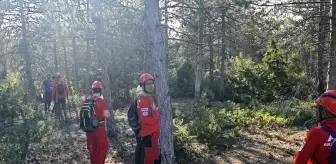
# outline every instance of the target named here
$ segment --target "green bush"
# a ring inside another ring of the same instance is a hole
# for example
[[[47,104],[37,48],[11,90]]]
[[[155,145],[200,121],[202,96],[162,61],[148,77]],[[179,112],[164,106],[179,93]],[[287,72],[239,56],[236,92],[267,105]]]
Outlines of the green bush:
[[[237,130],[241,128],[260,129],[269,129],[275,126],[280,127],[288,125],[288,121],[285,117],[272,114],[266,110],[262,109],[250,109],[235,107],[233,110],[224,108],[219,110],[215,109],[203,108],[199,108],[195,118],[189,124],[190,130],[193,135],[197,135],[199,139],[215,144],[220,142],[218,141],[224,140],[237,135]]]
[[[280,98],[289,99],[293,97],[303,100],[308,100],[312,95],[316,95],[314,83],[314,79],[308,76],[301,57],[296,53],[286,54],[278,47],[274,41],[271,41],[268,46],[266,51],[259,63],[254,61],[251,57],[241,54],[226,61],[227,66],[223,78],[218,67],[216,64],[213,73],[213,81],[210,82],[209,71],[204,72],[204,76],[202,80],[202,93],[205,92],[212,93],[211,100],[220,101],[230,100],[239,103],[249,104],[252,101],[256,101],[265,103],[269,103]],[[194,89],[194,69],[190,61],[192,60],[188,60],[170,71],[170,90],[173,98],[184,97],[193,97]]]
[[[203,146],[197,146],[201,144],[196,140],[196,137],[191,135],[189,128],[186,124],[183,124],[183,121],[176,119],[174,121],[174,146],[176,154],[176,162],[180,164],[189,163],[206,163],[205,161],[207,152],[209,151],[207,147]]]
[[[52,137],[50,136],[55,136],[53,133],[53,127],[54,123],[52,120],[50,115],[44,115],[41,111],[33,109],[33,104],[29,103],[25,101],[24,96],[19,79],[20,79],[19,74],[12,73],[8,75],[6,80],[0,86],[0,121],[2,128],[0,131],[0,163],[23,163],[26,157],[30,154],[29,149],[30,144],[42,144],[46,142],[46,138]]]
[[[171,93],[172,97],[176,98],[179,97],[193,97],[194,91],[194,77],[195,73],[191,62],[189,61],[185,61],[181,66],[181,67],[176,69],[173,71],[172,71],[170,79],[170,87],[172,91]]]
[[[303,66],[301,60],[296,53],[293,53],[287,61],[283,52],[277,48],[276,44],[272,41],[269,46],[267,51],[264,55],[261,63],[254,62],[251,57],[245,57],[241,54],[231,60],[230,64],[231,66],[228,74],[227,75],[228,80],[226,84],[230,95],[236,98],[232,101],[248,103],[254,99],[260,102],[271,102],[280,98],[286,98],[288,99],[294,97],[302,99],[307,99],[310,94],[316,94],[313,91],[313,86],[312,79],[307,76]]]
[[[294,126],[305,126],[309,127],[317,124],[315,119],[315,115],[316,103],[312,101],[301,101],[297,99],[293,99],[291,100],[278,100],[268,105],[269,109],[272,113],[277,115],[281,115],[287,118],[289,121],[288,120],[289,125]]]
[[[193,142],[194,139],[191,136],[187,126],[182,124],[182,121],[178,120],[174,120],[174,145],[176,149],[177,152],[182,153],[188,153],[188,145]],[[180,153],[179,155],[181,155]]]
[[[201,94],[200,105],[208,107],[212,106],[211,105],[211,101],[212,103],[215,99],[214,94],[211,90],[207,89],[204,91],[203,90],[202,96]]]
[[[224,102],[215,102],[211,103],[211,107],[207,107],[203,106],[191,108],[186,108],[186,106],[176,106],[177,119],[181,120],[179,125],[183,125],[183,128],[179,127],[178,130],[180,131],[184,128],[185,133],[177,133],[178,137],[181,142],[188,139],[188,135],[196,136],[198,141],[206,143],[210,146],[216,146],[221,145],[218,143],[225,143],[226,140],[230,140],[239,136],[239,130],[244,129],[258,130],[263,129],[273,129],[292,126],[309,126],[315,124],[314,119],[314,102],[304,102],[297,99],[292,100],[281,100],[265,105],[256,104],[248,106],[234,103],[230,101]]]

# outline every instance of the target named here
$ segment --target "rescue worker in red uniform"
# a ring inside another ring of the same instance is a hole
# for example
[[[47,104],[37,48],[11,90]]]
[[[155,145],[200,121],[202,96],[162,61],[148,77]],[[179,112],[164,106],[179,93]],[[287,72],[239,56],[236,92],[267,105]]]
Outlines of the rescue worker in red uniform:
[[[98,81],[95,81],[92,85],[92,94],[91,99],[95,100],[96,101],[96,105],[94,110],[96,118],[99,120],[105,120],[105,125],[104,123],[99,126],[95,131],[88,133],[86,133],[87,139],[87,148],[89,151],[91,164],[104,164],[108,150],[109,146],[106,129],[106,119],[111,116],[110,115],[106,101],[102,98],[101,98],[103,87],[102,83]]]
[[[144,150],[144,164],[161,164],[160,155],[160,146],[159,142],[160,130],[160,118],[159,114],[158,109],[152,96],[151,95],[154,91],[154,79],[150,74],[146,73],[140,76],[139,83],[143,90],[138,96],[137,109],[138,117],[139,115],[140,127],[139,138],[142,139],[140,143]]]
[[[58,119],[60,119],[62,112],[64,113],[65,120],[67,120],[66,103],[66,98],[68,101],[68,93],[69,93],[67,85],[65,81],[61,79],[60,73],[58,72],[57,72],[55,77],[56,79],[56,81],[50,85],[52,85],[52,96],[55,102],[54,107],[55,105],[55,114]],[[58,85],[62,86],[61,88],[62,92],[60,94],[60,89]]]
[[[322,164],[329,164],[330,148],[333,139],[329,133],[321,127],[328,127],[336,132],[336,90],[328,90],[321,95],[317,100],[318,107],[316,110],[316,118],[320,125],[311,129],[307,132],[306,136],[294,160],[294,164],[313,164],[317,163]]]

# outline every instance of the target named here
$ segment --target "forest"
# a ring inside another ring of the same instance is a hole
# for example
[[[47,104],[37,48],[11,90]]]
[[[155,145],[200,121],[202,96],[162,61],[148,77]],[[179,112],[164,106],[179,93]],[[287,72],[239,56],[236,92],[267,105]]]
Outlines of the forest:
[[[181,164],[198,163],[207,164],[238,163],[292,163],[308,129],[317,125],[315,118],[316,100],[324,91],[336,88],[336,0],[56,0],[0,0],[0,125],[0,164],[37,163],[89,163],[85,133],[79,130],[78,118],[82,97],[90,94],[91,85],[96,79],[104,85],[103,96],[113,117],[108,118],[107,129],[110,145],[106,163],[132,164],[134,160],[135,138],[125,135],[125,130],[130,129],[127,120],[127,110],[134,98],[140,75],[144,73],[151,73],[155,80],[155,99],[160,112],[161,122],[161,147],[162,163],[169,164],[177,163]],[[54,119],[54,113],[44,111],[43,82],[49,74],[54,77],[57,71],[66,83],[69,91],[67,110],[69,122],[60,127],[60,120]]]

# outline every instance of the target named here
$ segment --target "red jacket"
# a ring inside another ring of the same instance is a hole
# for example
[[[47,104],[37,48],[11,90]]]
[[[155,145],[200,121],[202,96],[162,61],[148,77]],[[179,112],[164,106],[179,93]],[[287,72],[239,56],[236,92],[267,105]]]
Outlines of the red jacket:
[[[92,97],[92,99],[96,99],[95,115],[98,120],[105,120],[105,123],[99,126],[95,131],[88,133],[86,133],[89,144],[94,143],[102,144],[106,146],[108,143],[107,137],[107,133],[105,127],[106,121],[104,115],[104,111],[109,109],[105,100],[101,98],[97,99],[98,97],[96,96],[94,97]]]
[[[160,118],[159,114],[158,109],[152,97],[150,96],[140,96],[138,102],[137,107],[137,111],[139,115],[140,125],[140,136],[146,136],[158,131],[160,127]]]
[[[310,129],[307,133],[303,143],[295,158],[294,164],[313,164],[317,163],[322,164],[329,164],[328,158],[330,153],[330,149],[331,143],[333,139],[325,130],[321,129],[321,125],[322,126],[327,126],[332,129],[336,132],[336,118],[332,118],[323,121],[320,126]]]
[[[66,98],[68,95],[68,88],[66,82],[62,80],[58,80],[60,81],[53,82],[52,85],[52,92],[53,98],[56,97],[58,99],[62,98]],[[59,94],[57,91],[57,84],[59,84],[63,85],[64,89],[64,93],[63,94]]]
[[[95,115],[98,120],[105,120],[105,124],[100,125],[95,131],[88,133],[86,133],[87,139],[87,148],[89,151],[91,164],[99,164],[104,163],[109,146],[109,144],[106,129],[106,120],[104,116],[104,111],[109,109],[105,100],[101,98],[97,99],[99,97],[97,96],[92,96],[91,98],[96,100]]]

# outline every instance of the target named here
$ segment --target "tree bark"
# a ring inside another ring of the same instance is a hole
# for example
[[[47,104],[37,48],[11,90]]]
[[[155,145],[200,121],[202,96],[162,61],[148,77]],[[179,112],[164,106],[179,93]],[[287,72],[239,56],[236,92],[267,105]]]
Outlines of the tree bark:
[[[160,126],[161,130],[160,136],[161,154],[163,164],[171,164],[175,163],[174,147],[173,140],[173,128],[172,109],[170,101],[170,97],[168,93],[168,70],[166,65],[167,55],[166,57],[165,46],[164,33],[160,24],[159,7],[159,1],[155,0],[145,0],[145,17],[146,35],[147,51],[152,57],[152,69],[154,73],[155,83],[156,87],[156,91],[158,102],[158,106],[160,110],[161,122]]]
[[[324,73],[323,69],[324,53],[326,36],[325,31],[326,22],[325,17],[320,17],[319,25],[318,46],[317,62],[317,66],[318,68],[317,73],[318,89],[319,95],[323,93],[324,91],[324,77],[323,73]],[[323,16],[325,12],[325,5],[324,3],[320,3],[320,8],[319,10],[321,15]],[[325,0],[319,0],[322,2]]]
[[[303,57],[305,58],[303,59],[305,63],[305,66],[306,72],[310,74],[311,70],[310,72],[309,61],[311,54],[310,56],[310,52],[304,51]]]
[[[195,80],[194,102],[195,106],[196,105],[199,103],[201,95],[201,85],[203,73],[203,68],[204,60],[203,62],[204,56],[204,24],[205,22],[203,6],[203,0],[200,0],[201,9],[199,9],[198,13],[199,13],[198,32],[198,50],[196,60]]]
[[[1,81],[6,78],[7,74],[7,60],[4,56],[3,58],[0,58],[0,63],[2,66],[3,67],[0,73],[0,83],[1,85]]]
[[[23,53],[25,61],[26,73],[26,74],[30,96],[30,100],[35,100],[36,94],[36,90],[34,85],[34,81],[32,75],[31,62],[31,58],[29,52],[27,36],[26,21],[24,9],[24,4],[23,0],[21,0],[19,1],[20,5],[20,14],[22,26],[21,25],[22,31],[22,35]]]
[[[26,158],[28,153],[29,153],[29,147],[31,140],[31,132],[30,134],[31,128],[31,121],[30,121],[26,119],[24,120],[24,124],[23,126],[27,127],[24,130],[24,137],[22,137],[21,146],[21,153],[20,157],[22,162],[24,162]]]
[[[78,63],[77,59],[78,61],[77,56],[77,50],[76,39],[73,35],[72,41],[73,57],[74,64],[73,73],[75,77],[75,92],[76,90],[78,94],[79,90],[79,82],[80,80],[78,74],[78,66],[77,61]]]
[[[328,84],[327,88],[330,89],[335,89],[336,85],[336,64],[335,59],[336,61],[335,53],[336,45],[336,0],[332,0],[331,14],[331,38],[330,49],[329,66],[328,75],[329,75],[328,79]]]
[[[209,50],[209,86],[211,87],[214,81],[214,60],[213,55],[214,57],[213,48],[213,36],[212,34],[213,32],[211,24],[210,23],[209,28],[208,42]],[[213,89],[215,88],[210,88]]]
[[[311,57],[310,60],[310,76],[312,77],[316,77],[316,54],[314,53],[312,53],[310,57]]]
[[[36,92],[33,79],[32,77],[31,64],[31,60],[28,47],[27,33],[26,24],[26,20],[24,10],[24,2],[25,1],[21,0],[19,1],[20,5],[20,14],[22,26],[21,25],[22,31],[23,55],[25,60],[26,68],[26,79],[28,82],[28,91],[30,92],[30,96],[27,97],[31,101],[35,101],[36,99]],[[24,161],[27,155],[29,150],[30,140],[31,139],[30,134],[30,121],[26,119],[24,121],[24,125],[27,125],[27,128],[25,129],[24,136],[21,143],[21,151],[20,157],[22,162]]]
[[[89,75],[90,73],[90,61],[92,60],[91,56],[90,47],[90,28],[87,28],[87,32],[86,45],[86,60],[84,62],[86,66],[85,71],[86,74]],[[90,77],[88,76],[85,76],[84,81],[84,92],[85,96],[89,96],[90,92]],[[89,15],[90,11],[89,5],[90,7],[90,1],[88,0],[86,2],[86,7],[87,15],[86,19],[88,20],[90,19]]]
[[[77,94],[81,93],[79,91],[79,81],[80,81],[78,73],[78,65],[77,48],[76,37],[76,33],[74,28],[72,28],[71,31],[72,38],[71,41],[73,53],[73,60],[74,64],[73,64],[74,66],[72,70],[72,72],[74,76],[74,82],[75,86],[74,88],[76,89],[74,89]],[[71,22],[74,22],[74,19],[72,15],[71,20]],[[77,11],[80,5],[79,3],[77,6]]]
[[[169,36],[168,29],[168,18],[169,20],[168,13],[168,7],[167,9],[168,4],[168,0],[166,0],[164,1],[165,7],[165,46],[166,44],[165,49],[167,58],[166,63],[167,68],[168,70],[169,62],[168,63],[169,56],[168,58],[169,54],[168,41]],[[169,80],[169,75],[168,77],[168,82]]]
[[[65,42],[63,39],[63,45],[62,45],[63,47],[65,64],[65,68],[66,80],[69,91],[69,95],[72,95],[72,88],[70,82],[70,77],[68,65],[67,53],[66,48]]]
[[[221,53],[220,68],[221,82],[225,81],[224,80],[225,63],[225,59],[226,49],[225,45],[226,23],[226,12],[223,8],[221,11],[221,22],[222,20],[221,25]]]
[[[58,68],[58,62],[57,58],[58,60],[57,55],[57,47],[56,49],[57,45],[56,38],[54,38],[53,41],[53,47],[54,61],[54,65],[55,63],[54,68],[56,73],[57,72],[59,71]]]

